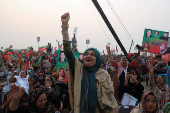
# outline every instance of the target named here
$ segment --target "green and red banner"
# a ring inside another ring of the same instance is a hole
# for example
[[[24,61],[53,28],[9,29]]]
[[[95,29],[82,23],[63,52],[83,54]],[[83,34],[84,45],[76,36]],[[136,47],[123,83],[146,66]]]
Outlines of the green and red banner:
[[[14,58],[14,55],[8,55],[6,54],[2,56],[2,59],[11,60]]]
[[[23,49],[20,51],[24,52],[28,49]]]
[[[160,31],[150,29],[146,29],[145,27],[144,33],[142,45],[143,49],[144,52],[148,52],[158,54],[162,54],[162,55],[166,54],[167,46],[168,42],[168,38],[169,34],[168,32]]]
[[[41,52],[43,52],[47,50],[47,46],[41,46],[43,47],[39,47],[38,51]]]

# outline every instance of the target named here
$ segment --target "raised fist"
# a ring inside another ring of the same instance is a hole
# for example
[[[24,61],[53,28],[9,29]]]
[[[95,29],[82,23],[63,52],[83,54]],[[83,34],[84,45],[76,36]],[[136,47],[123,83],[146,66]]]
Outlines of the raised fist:
[[[110,50],[110,48],[107,44],[106,46],[107,52],[111,51]]]
[[[70,14],[68,13],[66,13],[61,16],[61,20],[63,25],[68,25],[68,22],[70,18]]]

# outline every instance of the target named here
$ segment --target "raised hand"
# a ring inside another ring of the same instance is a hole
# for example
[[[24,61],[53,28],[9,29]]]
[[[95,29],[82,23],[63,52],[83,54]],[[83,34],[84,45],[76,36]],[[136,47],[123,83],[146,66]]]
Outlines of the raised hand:
[[[107,52],[111,51],[110,50],[110,48],[107,44],[106,47]]]
[[[131,76],[131,74],[127,73],[126,76],[126,80],[128,80]]]
[[[13,75],[17,75],[19,73],[16,71],[14,71]]]
[[[45,82],[45,86],[48,88],[52,86],[52,82],[46,81]]]
[[[24,87],[16,86],[15,84],[11,86],[10,93],[12,97],[12,98],[14,101],[19,100],[20,100],[20,99],[24,93],[25,91],[24,92]]]
[[[107,68],[112,69],[110,70],[114,73],[118,72],[116,71],[116,67],[115,66],[111,66]]]
[[[70,18],[70,14],[68,13],[66,13],[61,16],[61,20],[63,25],[68,25],[68,22]]]

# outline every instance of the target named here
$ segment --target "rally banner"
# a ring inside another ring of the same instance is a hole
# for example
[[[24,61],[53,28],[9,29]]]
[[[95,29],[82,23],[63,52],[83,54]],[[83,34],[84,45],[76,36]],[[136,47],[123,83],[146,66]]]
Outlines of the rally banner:
[[[163,55],[166,54],[168,42],[168,38],[169,34],[168,32],[160,31],[149,29],[147,29],[145,28],[143,39],[142,45],[143,49],[144,52],[148,52],[152,53],[159,54]]]
[[[64,53],[64,51],[58,50],[57,49],[57,53],[56,68],[56,79],[60,77],[58,76],[63,76],[62,82],[67,82],[68,80],[68,61]],[[80,62],[83,60],[83,54],[82,53],[74,52],[74,55],[78,58]]]

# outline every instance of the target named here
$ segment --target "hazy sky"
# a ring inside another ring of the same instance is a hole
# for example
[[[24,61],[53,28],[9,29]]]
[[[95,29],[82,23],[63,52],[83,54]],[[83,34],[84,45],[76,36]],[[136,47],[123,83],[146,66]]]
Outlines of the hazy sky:
[[[61,15],[66,12],[70,12],[69,32],[70,40],[73,36],[74,27],[78,27],[78,31],[76,36],[78,44],[78,49],[81,53],[87,48],[86,39],[90,39],[90,45],[87,47],[93,47],[97,48],[101,53],[104,49],[106,53],[105,45],[109,42],[109,39],[111,44],[111,48],[115,48],[117,44],[114,38],[111,34],[98,12],[91,0],[0,0],[0,47],[8,47],[12,44],[14,48],[19,49],[23,49],[28,47],[33,46],[36,51],[38,48],[37,37],[40,37],[40,46],[46,46],[50,41],[53,47],[57,46],[56,40],[62,42],[61,25]],[[115,9],[128,31],[131,36],[136,44],[142,44],[143,33],[145,28],[169,32],[170,30],[170,0],[110,0],[114,9]],[[131,42],[125,33],[115,15],[107,3],[107,0],[98,0],[98,1],[105,13],[117,34],[122,43],[128,52],[130,47]],[[118,46],[119,51],[120,53],[120,49]],[[92,9],[91,11],[90,6]],[[97,18],[99,21],[98,23]],[[103,32],[102,27],[104,30]]]

